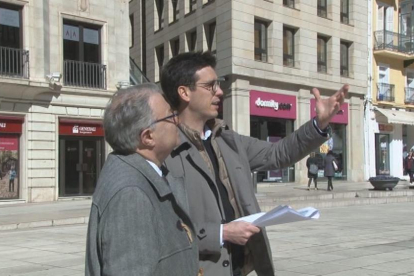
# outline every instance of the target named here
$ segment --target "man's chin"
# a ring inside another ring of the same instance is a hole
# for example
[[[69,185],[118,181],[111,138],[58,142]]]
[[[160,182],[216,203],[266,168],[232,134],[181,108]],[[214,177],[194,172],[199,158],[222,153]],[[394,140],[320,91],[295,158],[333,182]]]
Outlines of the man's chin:
[[[214,119],[218,117],[218,111],[214,111],[212,112],[211,113],[209,117],[211,117],[208,119]]]

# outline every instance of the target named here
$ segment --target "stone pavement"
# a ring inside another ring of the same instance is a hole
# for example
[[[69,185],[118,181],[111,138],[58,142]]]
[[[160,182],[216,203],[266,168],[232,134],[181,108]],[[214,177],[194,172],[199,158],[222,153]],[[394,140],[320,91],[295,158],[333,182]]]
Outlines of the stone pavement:
[[[405,202],[414,202],[414,189],[409,189],[407,181],[401,181],[393,191],[372,191],[371,183],[365,182],[358,183],[334,181],[334,191],[330,192],[326,190],[327,182],[320,182],[318,186],[320,190],[306,190],[307,186],[293,183],[259,183],[256,196],[263,211],[267,211],[280,204],[286,204],[296,208],[311,206],[318,208],[326,208],[357,205],[366,205]],[[26,203],[6,204],[0,200],[0,230],[8,230],[74,224],[84,224],[88,222],[89,213],[91,202],[90,198],[77,198],[73,199],[65,199],[54,202],[44,203]]]
[[[321,216],[319,220],[285,224],[267,228],[277,276],[414,276],[414,263],[412,259],[414,255],[414,222],[413,218],[414,202],[405,203],[349,206],[345,208],[330,208],[321,210]],[[84,263],[85,241],[87,225],[81,224],[0,231],[0,276],[13,276],[84,275]],[[252,272],[250,276],[256,275]]]
[[[0,231],[0,275],[5,276],[14,276],[18,275],[31,276],[53,276],[68,275],[79,276],[84,275],[85,248],[86,240],[85,240],[87,225],[83,224],[81,225],[62,226],[52,227],[30,228],[25,229]]]

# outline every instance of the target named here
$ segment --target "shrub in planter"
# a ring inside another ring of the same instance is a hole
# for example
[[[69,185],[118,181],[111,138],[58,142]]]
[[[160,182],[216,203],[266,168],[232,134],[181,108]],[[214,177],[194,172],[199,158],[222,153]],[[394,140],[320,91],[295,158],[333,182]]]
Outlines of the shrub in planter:
[[[369,178],[370,183],[373,185],[375,190],[392,190],[398,183],[400,179],[398,177],[388,176],[375,176],[377,177],[373,177]]]

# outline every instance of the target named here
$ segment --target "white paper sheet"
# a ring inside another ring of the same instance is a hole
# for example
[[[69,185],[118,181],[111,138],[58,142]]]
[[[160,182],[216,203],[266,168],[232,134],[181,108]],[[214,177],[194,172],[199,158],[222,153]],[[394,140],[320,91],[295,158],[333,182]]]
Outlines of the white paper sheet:
[[[249,222],[255,225],[255,226],[262,227],[280,224],[315,219],[319,219],[320,215],[318,210],[312,207],[307,207],[302,209],[296,210],[292,209],[290,206],[284,205],[279,205],[267,213],[263,212],[243,217],[236,220],[237,221],[244,221]]]

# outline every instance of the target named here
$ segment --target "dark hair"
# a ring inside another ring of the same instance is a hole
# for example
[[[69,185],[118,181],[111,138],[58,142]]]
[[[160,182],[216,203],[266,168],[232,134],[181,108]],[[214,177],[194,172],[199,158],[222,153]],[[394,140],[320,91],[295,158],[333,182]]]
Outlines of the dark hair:
[[[329,150],[327,154],[328,155],[333,155],[333,151],[331,150]]]
[[[211,67],[214,69],[216,65],[216,58],[209,52],[186,52],[178,55],[170,59],[163,67],[160,80],[162,89],[167,100],[173,109],[178,109],[180,103],[180,99],[178,93],[178,86],[188,86],[192,89],[194,89],[194,85],[198,79],[196,77],[196,72],[206,67]]]
[[[163,94],[157,85],[151,83],[147,83],[120,90],[115,93],[106,108],[104,115],[103,123],[105,132],[105,139],[116,153],[126,155],[134,153],[138,147],[140,140],[140,135],[142,131],[150,126],[151,122],[155,120],[152,109],[149,103],[151,97],[156,94]]]

